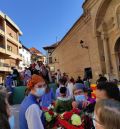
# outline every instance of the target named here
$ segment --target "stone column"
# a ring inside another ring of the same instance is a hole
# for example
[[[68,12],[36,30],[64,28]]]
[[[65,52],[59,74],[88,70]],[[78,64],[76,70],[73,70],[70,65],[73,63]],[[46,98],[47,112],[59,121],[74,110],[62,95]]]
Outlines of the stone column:
[[[108,41],[106,36],[105,35],[104,33],[102,36],[104,50],[105,58],[106,72],[106,73],[108,77],[109,80],[110,78],[111,70],[110,67],[111,69],[110,60],[108,47]]]
[[[117,60],[118,52],[117,54],[116,52],[112,54],[113,59],[114,63],[113,65],[114,69],[115,78],[119,80],[119,72],[118,59]]]

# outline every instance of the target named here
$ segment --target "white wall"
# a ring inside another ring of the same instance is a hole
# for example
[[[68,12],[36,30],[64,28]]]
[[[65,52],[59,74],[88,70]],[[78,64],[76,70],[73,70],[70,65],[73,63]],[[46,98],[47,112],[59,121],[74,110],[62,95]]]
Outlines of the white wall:
[[[19,49],[19,52],[22,56],[22,61],[20,61],[19,67],[23,69],[20,70],[24,70],[25,67],[29,67],[31,63],[31,54],[27,49],[23,48]]]

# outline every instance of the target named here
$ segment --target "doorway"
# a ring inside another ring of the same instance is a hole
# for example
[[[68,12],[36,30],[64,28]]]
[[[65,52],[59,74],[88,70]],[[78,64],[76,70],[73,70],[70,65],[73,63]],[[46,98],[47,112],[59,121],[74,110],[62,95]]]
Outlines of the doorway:
[[[120,38],[119,38],[116,43],[115,47],[115,51],[117,60],[117,64],[119,73],[120,73]]]

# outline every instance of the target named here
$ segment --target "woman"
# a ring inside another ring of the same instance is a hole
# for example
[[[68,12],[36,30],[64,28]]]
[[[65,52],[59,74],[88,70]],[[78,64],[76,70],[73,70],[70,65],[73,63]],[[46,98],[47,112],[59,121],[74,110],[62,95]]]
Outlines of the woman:
[[[41,98],[45,93],[46,84],[44,80],[41,76],[33,74],[27,85],[29,90],[30,91],[28,96],[24,99],[20,107],[19,120],[20,125],[20,129],[44,129],[44,122],[43,124],[44,120],[42,111],[39,106],[39,101]]]
[[[14,119],[12,115],[11,117],[10,110],[7,98],[7,94],[4,92],[0,92],[0,129],[13,129],[14,127]]]
[[[95,113],[95,118],[93,118],[94,122],[93,120],[96,129],[120,129],[120,102],[114,100],[106,99],[105,100],[101,100],[96,103],[95,110],[94,115]]]
[[[50,87],[48,86],[46,87],[46,91],[44,95],[42,96],[41,103],[42,108],[46,108],[50,106],[49,105],[53,103],[55,96],[54,98],[54,93],[52,88],[48,88]]]
[[[73,92],[75,88],[74,83],[74,79],[70,79],[67,85],[68,91],[69,89],[70,97],[73,98]]]
[[[55,106],[55,109],[57,113],[62,113],[66,111],[70,111],[72,108],[72,101],[71,97],[67,97],[67,88],[65,87],[61,87],[60,90],[60,97],[57,98]]]
[[[87,94],[87,90],[83,87],[85,86],[78,83],[76,83],[75,86],[76,87],[73,93],[74,93],[75,102],[74,100],[73,105],[75,105],[79,106],[76,108],[82,109],[80,110],[85,109],[86,109],[90,111],[90,112],[94,111],[95,99],[90,98]],[[75,108],[74,106],[72,107]]]

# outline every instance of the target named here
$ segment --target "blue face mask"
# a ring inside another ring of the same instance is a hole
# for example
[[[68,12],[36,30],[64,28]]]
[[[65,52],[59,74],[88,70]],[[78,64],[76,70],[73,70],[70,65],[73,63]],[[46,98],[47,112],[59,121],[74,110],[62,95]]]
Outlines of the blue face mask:
[[[45,93],[45,88],[36,88],[36,93],[35,93],[37,97],[40,97],[44,95]]]
[[[86,100],[85,95],[77,95],[76,94],[75,99],[76,102],[85,101]]]
[[[14,129],[15,125],[15,120],[13,114],[10,118],[9,116],[9,121],[10,129]]]

